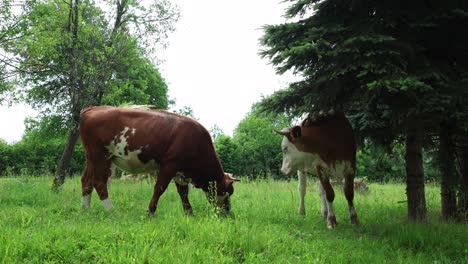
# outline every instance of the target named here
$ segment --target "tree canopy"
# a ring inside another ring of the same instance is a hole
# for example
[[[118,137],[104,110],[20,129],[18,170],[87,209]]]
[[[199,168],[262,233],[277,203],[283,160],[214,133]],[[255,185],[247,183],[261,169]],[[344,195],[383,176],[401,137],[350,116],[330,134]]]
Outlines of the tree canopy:
[[[168,33],[174,29],[173,25],[178,18],[178,10],[167,0],[144,2],[129,0],[109,0],[102,2],[91,0],[39,0],[35,1],[10,1],[23,8],[22,28],[22,34],[7,43],[1,43],[3,50],[19,61],[15,63],[15,70],[19,75],[16,85],[2,85],[2,92],[9,88],[14,99],[26,102],[45,115],[60,116],[71,130],[57,171],[58,179],[62,179],[71,157],[72,152],[79,135],[78,126],[80,110],[87,106],[105,104],[118,105],[123,103],[144,104],[151,104],[161,108],[167,108],[169,103],[167,96],[167,86],[151,57],[159,42],[163,47]]]

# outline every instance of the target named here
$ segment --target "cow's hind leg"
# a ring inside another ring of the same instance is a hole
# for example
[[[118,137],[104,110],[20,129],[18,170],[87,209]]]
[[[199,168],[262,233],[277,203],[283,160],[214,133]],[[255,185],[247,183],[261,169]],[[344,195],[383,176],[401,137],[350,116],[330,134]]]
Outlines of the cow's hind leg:
[[[358,224],[358,219],[356,211],[354,207],[353,201],[354,197],[354,176],[353,174],[349,174],[345,176],[344,189],[344,193],[346,198],[348,202],[350,221],[351,225]]]
[[[107,184],[112,172],[111,171],[111,162],[108,160],[104,160],[106,161],[101,161],[98,166],[95,166],[94,171],[94,180],[93,184],[95,189],[98,194],[102,204],[106,211],[111,211],[113,208],[113,206],[108,194],[108,186]]]
[[[327,201],[327,227],[330,229],[335,228],[337,224],[336,217],[334,213],[333,204],[335,194],[333,189],[329,181],[329,179],[328,175],[322,175],[322,167],[317,165],[316,169],[319,180],[324,189]]]
[[[183,207],[184,210],[187,215],[192,215],[193,213],[192,207],[189,201],[188,196],[189,188],[188,184],[180,184],[176,182],[175,185],[176,183],[177,190],[181,199]]]
[[[92,171],[91,165],[87,163],[81,179],[82,189],[82,205],[83,209],[86,209],[90,207],[91,199],[91,194],[93,190]]]
[[[324,219],[327,219],[328,212],[327,205],[327,200],[325,191],[322,184],[321,184],[320,180],[317,180],[317,186],[320,200],[321,204],[321,214]]]
[[[151,216],[156,211],[157,205],[161,195],[162,195],[167,188],[170,182],[175,175],[177,170],[174,164],[168,163],[164,163],[166,164],[161,164],[159,176],[158,174],[154,188],[153,195],[148,207],[148,212]]]
[[[299,183],[298,184],[298,188],[300,196],[299,213],[299,214],[304,215],[305,215],[305,206],[304,201],[306,193],[307,177],[307,173],[304,171],[298,171],[298,179]]]

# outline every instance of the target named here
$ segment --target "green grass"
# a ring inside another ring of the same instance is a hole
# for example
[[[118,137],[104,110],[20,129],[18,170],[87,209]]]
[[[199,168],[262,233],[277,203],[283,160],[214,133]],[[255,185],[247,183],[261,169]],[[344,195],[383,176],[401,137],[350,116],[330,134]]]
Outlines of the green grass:
[[[161,199],[155,217],[146,216],[146,208],[152,193],[152,187],[146,182],[134,182],[113,180],[110,193],[115,209],[106,214],[94,191],[91,208],[85,211],[81,210],[81,190],[79,178],[69,179],[58,194],[50,190],[52,178],[0,178],[0,263],[265,263],[468,263],[468,234],[467,225],[441,222],[440,217],[440,192],[438,187],[426,187],[426,195],[429,217],[428,224],[415,224],[407,221],[405,188],[402,184],[370,185],[370,194],[356,194],[355,202],[361,225],[354,227],[349,225],[346,202],[341,192],[335,198],[335,208],[339,225],[335,230],[327,230],[325,221],[320,218],[320,206],[315,184],[310,180],[306,200],[306,218],[297,214],[298,204],[297,181],[285,182],[268,181],[238,182],[232,201],[233,213],[226,217],[217,217],[207,202],[203,192],[197,189],[191,189],[190,197],[194,210],[194,217],[186,217],[183,212],[181,202],[172,183]]]

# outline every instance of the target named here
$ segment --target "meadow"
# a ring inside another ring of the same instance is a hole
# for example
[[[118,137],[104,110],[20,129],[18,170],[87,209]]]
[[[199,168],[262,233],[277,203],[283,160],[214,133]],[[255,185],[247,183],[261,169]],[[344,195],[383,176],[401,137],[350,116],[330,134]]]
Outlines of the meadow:
[[[161,198],[156,216],[147,217],[146,208],[152,193],[152,187],[147,181],[127,181],[116,179],[112,181],[110,195],[115,207],[113,212],[105,212],[94,191],[90,210],[81,210],[81,190],[79,177],[68,179],[59,193],[51,190],[52,177],[10,177],[0,179],[0,263],[468,263],[468,230],[466,224],[447,223],[440,220],[440,191],[438,186],[427,185],[426,190],[427,205],[429,210],[428,222],[423,225],[407,221],[405,184],[370,184],[371,193],[356,193],[355,202],[361,225],[355,226],[349,225],[346,200],[340,191],[334,201],[338,224],[336,229],[329,231],[320,216],[319,200],[314,180],[309,180],[306,202],[306,217],[300,216],[297,211],[298,207],[297,180],[283,181],[264,180],[237,182],[232,200],[232,214],[219,217],[208,203],[202,191],[194,188],[189,193],[195,216],[188,217],[184,215],[181,203],[173,182]]]

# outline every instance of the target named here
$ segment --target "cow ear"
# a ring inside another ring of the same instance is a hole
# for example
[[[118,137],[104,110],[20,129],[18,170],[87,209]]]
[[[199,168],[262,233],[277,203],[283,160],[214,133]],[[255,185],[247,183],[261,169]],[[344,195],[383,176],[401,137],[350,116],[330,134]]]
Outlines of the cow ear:
[[[301,127],[299,126],[294,126],[291,130],[291,134],[294,138],[298,138],[301,137]]]

